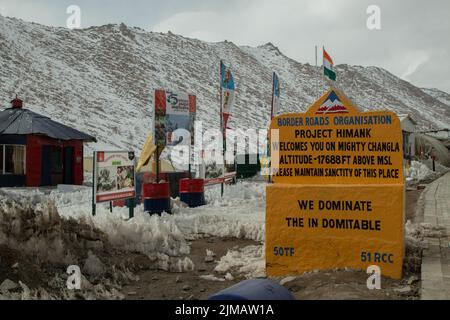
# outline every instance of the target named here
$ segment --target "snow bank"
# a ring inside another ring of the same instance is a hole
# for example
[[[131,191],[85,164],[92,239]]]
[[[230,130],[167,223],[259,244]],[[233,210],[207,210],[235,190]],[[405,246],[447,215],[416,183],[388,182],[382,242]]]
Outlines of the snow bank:
[[[199,208],[188,208],[177,199],[172,202],[172,215],[165,214],[161,216],[144,213],[143,206],[138,206],[135,210],[135,217],[128,221],[128,208],[114,208],[113,213],[109,212],[109,205],[97,205],[97,216],[92,217],[91,210],[91,188],[85,188],[83,190],[66,193],[59,190],[51,192],[48,197],[54,202],[61,216],[67,218],[73,218],[96,227],[103,231],[114,245],[131,251],[135,251],[147,254],[154,252],[162,253],[172,257],[185,255],[189,254],[189,245],[185,239],[195,239],[202,236],[233,237],[249,239],[260,241],[264,241],[265,203],[265,184],[259,183],[240,183],[236,185],[226,187],[223,200],[220,195],[220,186],[207,187],[205,196],[209,204]]]
[[[410,167],[405,169],[405,176],[407,181],[423,181],[429,179],[431,179],[437,177],[437,173],[431,170],[424,164],[420,162],[416,161],[412,161],[411,165]]]
[[[173,210],[175,222],[187,237],[194,238],[202,236],[232,237],[260,241],[264,241],[265,231],[265,190],[266,184],[262,183],[238,183],[237,185],[227,186],[225,192],[223,200],[220,195],[220,186],[208,187],[205,196],[209,205],[198,208],[192,209],[179,206],[175,203]]]
[[[249,246],[236,250],[231,250],[224,256],[220,260],[214,270],[214,271],[222,274],[229,273],[237,273],[245,276],[247,279],[265,277],[265,261],[264,246],[260,245],[256,246]]]
[[[110,272],[114,266],[109,265],[101,253],[110,248],[131,252],[137,252],[147,255],[157,268],[170,272],[184,272],[194,270],[195,266],[190,257],[190,240],[206,236],[233,237],[264,241],[265,203],[265,184],[255,182],[226,186],[224,198],[220,197],[220,186],[207,187],[206,195],[209,205],[194,209],[188,208],[178,200],[173,201],[173,214],[151,215],[145,213],[142,206],[136,207],[134,219],[128,219],[128,208],[115,208],[110,213],[108,204],[98,204],[96,216],[92,216],[91,188],[63,186],[55,190],[45,188],[37,189],[1,189],[0,194],[0,243],[38,259],[40,263],[48,263],[56,265],[62,270],[73,264],[82,266],[82,273],[89,277],[86,282],[101,278],[107,273],[119,277],[112,282],[128,281],[133,278],[133,274],[124,268]],[[230,252],[218,266],[225,271],[225,263],[232,272],[243,273],[249,276],[256,274],[263,275],[264,260],[256,261],[242,265],[232,259],[241,260],[248,253]],[[58,293],[32,289],[24,296],[30,298],[45,297],[49,298],[74,297],[66,290],[64,277],[57,276],[52,282]],[[112,285],[101,287],[89,285],[89,290],[83,293],[84,298],[121,298],[119,286]],[[230,272],[224,272],[226,280],[233,278]],[[258,259],[264,259],[259,252]]]

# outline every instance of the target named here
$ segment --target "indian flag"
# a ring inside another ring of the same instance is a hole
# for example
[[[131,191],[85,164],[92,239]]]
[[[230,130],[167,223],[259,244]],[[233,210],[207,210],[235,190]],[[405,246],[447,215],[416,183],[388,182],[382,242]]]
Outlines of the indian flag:
[[[333,67],[334,66],[333,61],[327,52],[323,48],[323,57],[324,75],[327,76],[330,80],[335,81],[336,81],[336,73],[334,72]]]

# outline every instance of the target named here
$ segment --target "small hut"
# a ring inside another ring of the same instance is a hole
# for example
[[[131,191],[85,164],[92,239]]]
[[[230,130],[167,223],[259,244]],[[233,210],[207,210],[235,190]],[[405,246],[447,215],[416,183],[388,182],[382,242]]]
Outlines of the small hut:
[[[415,139],[417,123],[410,115],[406,114],[400,114],[398,116],[400,120],[403,136],[403,143],[404,149],[403,151],[405,160],[410,161],[415,157]]]
[[[61,184],[81,185],[83,181],[83,143],[88,142],[96,142],[96,138],[75,129],[52,120],[48,117],[33,112],[23,108],[23,101],[16,97],[12,102],[12,107],[0,112],[0,187],[29,187],[54,186]]]

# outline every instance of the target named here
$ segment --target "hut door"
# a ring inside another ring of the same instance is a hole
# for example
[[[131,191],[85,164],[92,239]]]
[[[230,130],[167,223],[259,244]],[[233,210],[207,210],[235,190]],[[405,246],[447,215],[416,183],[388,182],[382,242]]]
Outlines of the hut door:
[[[51,184],[51,146],[45,145],[43,146],[42,147],[42,156],[41,177],[41,186],[50,186]]]
[[[68,184],[70,185],[74,183],[73,180],[73,166],[74,152],[74,148],[72,147],[65,147],[64,150],[64,184]]]
[[[59,184],[63,183],[63,161],[62,148],[57,146],[42,145],[42,159],[41,182],[41,186],[55,186]]]
[[[52,186],[56,186],[63,183],[63,150],[61,147],[57,146],[53,146],[51,149],[51,169],[52,173],[51,178],[51,184]]]

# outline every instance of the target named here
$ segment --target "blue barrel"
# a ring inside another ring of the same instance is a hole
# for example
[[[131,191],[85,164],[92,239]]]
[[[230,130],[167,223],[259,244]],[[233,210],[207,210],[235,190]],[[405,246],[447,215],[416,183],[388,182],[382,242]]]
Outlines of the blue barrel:
[[[180,196],[180,200],[185,203],[191,208],[194,208],[199,207],[205,205],[205,197],[204,193],[181,193]]]
[[[193,208],[205,205],[206,204],[204,191],[205,183],[204,179],[180,179],[179,184],[180,200],[188,205],[189,207]]]
[[[170,199],[144,199],[144,211],[149,213],[152,214],[161,214],[164,212],[169,213],[171,212],[170,207]]]
[[[143,190],[142,194],[144,201],[144,211],[153,214],[160,214],[164,212],[170,213],[170,188],[169,183],[150,183],[146,184],[143,184]]]
[[[251,279],[239,283],[216,294],[210,297],[209,300],[233,300],[237,301],[244,300],[295,300],[294,296],[285,288],[277,283],[266,279]]]

